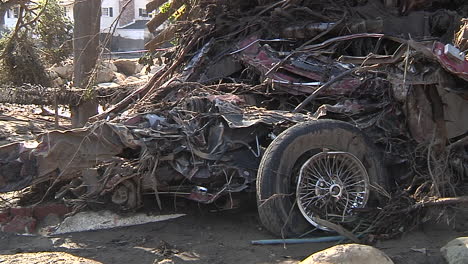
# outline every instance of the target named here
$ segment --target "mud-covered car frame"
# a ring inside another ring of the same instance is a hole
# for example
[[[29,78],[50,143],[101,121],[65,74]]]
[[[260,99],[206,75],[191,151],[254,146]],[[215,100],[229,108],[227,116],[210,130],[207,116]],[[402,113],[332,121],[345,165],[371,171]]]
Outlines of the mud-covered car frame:
[[[313,228],[332,230],[327,222],[353,228],[358,218],[356,212],[384,205],[396,188],[412,181],[415,171],[422,171],[427,158],[417,156],[419,145],[445,146],[466,136],[468,63],[453,46],[435,42],[419,42],[374,34],[364,33],[332,38],[323,43],[304,47],[300,52],[282,52],[280,48],[288,45],[288,39],[267,40],[255,35],[246,38],[224,57],[208,63],[198,83],[185,77],[186,82],[172,82],[147,106],[110,121],[98,121],[84,128],[64,131],[53,131],[40,135],[37,146],[29,147],[22,143],[15,143],[0,148],[0,192],[8,192],[43,183],[57,191],[54,198],[63,200],[79,209],[86,205],[106,202],[118,205],[121,210],[135,210],[142,206],[142,195],[155,195],[159,208],[161,196],[183,197],[202,203],[214,203],[222,209],[235,208],[235,193],[256,192],[260,219],[267,229],[276,235],[297,236]],[[463,144],[451,157],[450,163],[466,176],[467,151]],[[238,83],[200,84],[221,75],[255,79],[256,85]],[[347,56],[355,41],[361,46],[364,41],[374,47],[374,52],[360,56]],[[193,58],[183,72],[193,73],[210,46],[208,41]],[[330,46],[340,50],[330,57]]]

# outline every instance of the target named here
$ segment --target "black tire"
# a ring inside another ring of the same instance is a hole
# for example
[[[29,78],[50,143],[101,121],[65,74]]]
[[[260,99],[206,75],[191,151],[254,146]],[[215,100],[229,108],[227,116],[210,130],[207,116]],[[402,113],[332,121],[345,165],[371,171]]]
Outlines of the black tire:
[[[268,147],[262,158],[257,177],[257,204],[261,223],[273,234],[283,237],[292,237],[302,234],[313,227],[303,216],[294,201],[295,197],[295,189],[292,176],[296,163],[305,157],[309,151],[324,148],[337,151],[345,151],[355,155],[363,164],[367,171],[371,185],[377,185],[388,191],[388,181],[379,154],[374,145],[362,131],[348,123],[340,121],[323,119],[316,121],[306,122],[292,126],[279,135]],[[384,200],[372,189],[368,203],[380,203]]]

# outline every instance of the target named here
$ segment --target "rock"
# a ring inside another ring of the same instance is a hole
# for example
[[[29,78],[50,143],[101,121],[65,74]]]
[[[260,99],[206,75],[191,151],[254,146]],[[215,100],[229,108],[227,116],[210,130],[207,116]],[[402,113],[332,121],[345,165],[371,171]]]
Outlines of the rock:
[[[124,74],[119,72],[115,72],[115,76],[113,82],[117,83],[121,85],[125,84],[125,79],[128,77]]]
[[[132,76],[131,76],[127,78],[126,77],[125,83],[128,84],[134,83],[136,82],[140,82],[140,79],[136,77]]]
[[[98,87],[105,88],[116,88],[120,87],[120,85],[116,83],[112,82],[107,82],[109,83],[102,83],[98,84]]]
[[[140,73],[144,67],[144,65],[138,63],[138,62],[137,60],[136,68],[135,72],[138,73]]]
[[[347,244],[343,245],[338,245],[318,252],[313,254],[301,262],[299,264],[377,264],[393,264],[393,262],[386,254],[379,250],[373,247],[365,245],[355,244]]]
[[[164,259],[158,262],[155,261],[154,263],[157,264],[155,263],[160,264],[174,264],[174,261],[170,259]]]
[[[59,76],[56,72],[51,70],[47,70],[47,74],[49,78],[53,80],[54,79],[59,78]]]
[[[67,64],[62,66],[58,65],[56,66],[52,66],[49,70],[54,72],[60,77],[67,80],[72,80],[73,72],[73,65],[71,64]],[[53,75],[52,73],[51,75]]]
[[[461,237],[454,239],[446,244],[445,246],[441,248],[441,252],[443,256],[446,260],[448,264],[464,264],[468,263],[468,237]]]
[[[110,70],[112,69],[105,68],[101,68],[97,74],[96,83],[105,83],[110,82],[114,79],[115,75],[114,71]]]
[[[102,61],[101,64],[102,67],[113,71],[115,72],[119,71],[118,70],[114,63],[109,61]]]
[[[128,76],[130,76],[138,72],[140,72],[143,66],[138,63],[138,59],[119,59],[114,61],[114,65],[117,67],[117,71],[121,73],[123,73]]]
[[[59,77],[58,77],[54,79],[53,78],[52,84],[51,82],[52,87],[59,87],[63,85],[64,83],[63,79]]]

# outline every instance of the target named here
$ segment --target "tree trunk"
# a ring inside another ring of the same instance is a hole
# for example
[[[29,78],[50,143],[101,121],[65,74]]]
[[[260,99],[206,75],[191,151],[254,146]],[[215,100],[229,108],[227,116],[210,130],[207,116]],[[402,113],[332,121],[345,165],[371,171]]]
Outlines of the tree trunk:
[[[92,72],[95,67],[99,52],[99,35],[100,27],[101,5],[101,0],[87,0],[85,1],[75,1],[73,10],[74,14],[74,38],[73,42],[74,56],[74,71],[73,86],[86,89],[91,89],[93,84],[93,79]],[[93,91],[89,96],[83,97],[81,102],[77,105],[71,106],[72,122],[72,127],[81,127],[85,125],[89,118],[97,113],[97,108],[98,104]]]

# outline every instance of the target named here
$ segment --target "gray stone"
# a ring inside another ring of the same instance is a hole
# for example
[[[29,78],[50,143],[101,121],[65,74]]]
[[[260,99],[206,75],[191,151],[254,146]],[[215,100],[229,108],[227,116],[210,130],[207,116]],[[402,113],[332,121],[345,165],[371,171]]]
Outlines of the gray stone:
[[[120,85],[116,83],[112,82],[107,82],[109,83],[105,82],[107,83],[100,83],[99,82],[98,87],[103,88],[116,88],[120,87]]]
[[[113,81],[116,83],[120,84],[121,85],[125,84],[125,80],[127,77],[125,74],[117,72],[115,72],[115,76]]]
[[[132,76],[131,76],[127,78],[126,77],[125,82],[126,84],[130,84],[132,83],[139,82],[140,80],[139,78]]]
[[[108,68],[103,68],[101,69],[100,69],[97,75],[96,82],[97,83],[105,83],[110,82],[114,79],[115,75],[114,71]]]
[[[135,75],[133,74],[138,73],[141,71],[142,65],[141,66],[138,62],[138,59],[119,59],[114,61],[114,65],[117,67],[117,71],[124,74],[128,76]]]
[[[49,70],[47,72],[48,77],[53,80],[54,79],[59,78],[59,76],[55,71]]]
[[[109,61],[102,61],[101,63],[102,67],[105,67],[103,68],[109,69],[115,72],[118,70],[114,63]]]
[[[318,252],[313,254],[301,262],[299,264],[378,264],[393,264],[393,262],[386,254],[379,250],[373,247],[367,245],[353,244],[347,244],[343,245],[338,245]]]
[[[449,264],[467,264],[468,262],[468,237],[461,237],[454,239],[446,244],[445,246],[441,248],[441,252],[444,257],[448,263]]]
[[[73,71],[73,65],[71,64],[66,64],[68,65],[59,66],[61,65],[53,66],[48,70],[55,72],[60,77],[67,80],[71,80],[72,79]]]
[[[59,77],[58,77],[54,79],[53,78],[52,85],[51,83],[52,87],[59,87],[63,85],[64,83],[63,79]]]

